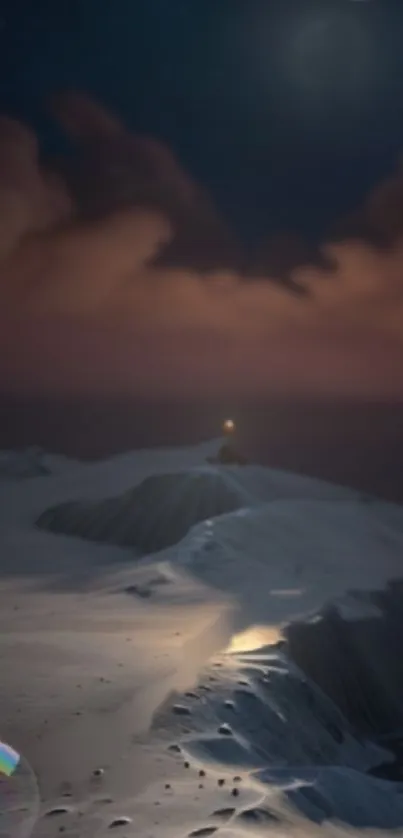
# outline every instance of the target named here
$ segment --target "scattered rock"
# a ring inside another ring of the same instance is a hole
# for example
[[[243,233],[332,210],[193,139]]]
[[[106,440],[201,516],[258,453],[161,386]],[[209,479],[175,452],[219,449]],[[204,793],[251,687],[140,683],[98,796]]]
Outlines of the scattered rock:
[[[218,780],[218,784],[220,787],[224,786],[225,782],[225,779],[221,778],[219,779]]]
[[[247,809],[243,811],[238,816],[244,820],[258,822],[265,822],[269,821],[274,822],[278,822],[279,819],[267,809],[256,807],[257,808]]]
[[[95,768],[92,773],[93,777],[97,777],[98,778],[104,775],[105,772],[103,768]]]
[[[212,817],[217,817],[227,819],[231,818],[235,813],[236,812],[235,808],[230,807],[226,807],[228,808],[219,809],[214,812],[213,811]]]
[[[242,780],[241,776],[238,776],[238,775],[234,777],[233,780],[234,783],[238,783],[242,782]]]
[[[66,807],[56,807],[46,812],[46,817],[52,817],[64,815],[64,814],[68,814],[70,810]]]
[[[221,735],[228,736],[232,736],[233,732],[231,728],[228,724],[224,723],[218,728],[218,733]]]
[[[236,788],[233,788],[231,794],[235,797],[239,796],[240,793],[238,788],[234,787]]]
[[[184,767],[187,769],[191,768],[190,767],[190,763],[187,761],[184,762]]]
[[[130,818],[123,816],[115,819],[109,824],[108,828],[110,829],[117,828],[122,826],[126,826],[131,823],[131,818]]]
[[[217,827],[205,827],[195,830],[190,833],[189,834],[189,838],[206,838],[211,835],[216,831],[217,831]]]
[[[176,753],[181,753],[181,749],[179,745],[175,743],[176,744],[171,744],[168,748],[169,751]]]
[[[173,713],[177,715],[191,715],[191,710],[187,707],[183,705],[177,704],[173,706]]]

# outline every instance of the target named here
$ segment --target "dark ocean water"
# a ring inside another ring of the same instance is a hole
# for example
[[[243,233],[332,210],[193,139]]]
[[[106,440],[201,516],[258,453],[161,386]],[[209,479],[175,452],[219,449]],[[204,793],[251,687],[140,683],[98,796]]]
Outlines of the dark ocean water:
[[[110,400],[97,399],[61,401],[40,399],[22,400],[3,397],[0,401],[0,448],[17,448],[29,445],[39,445],[53,452],[86,459],[100,458],[133,448],[166,445],[191,444],[220,435],[221,420],[230,415],[237,421],[237,445],[250,460],[317,476],[372,492],[389,499],[403,501],[403,403],[323,402],[287,402],[272,401],[237,404],[228,401],[139,402],[125,398]]]

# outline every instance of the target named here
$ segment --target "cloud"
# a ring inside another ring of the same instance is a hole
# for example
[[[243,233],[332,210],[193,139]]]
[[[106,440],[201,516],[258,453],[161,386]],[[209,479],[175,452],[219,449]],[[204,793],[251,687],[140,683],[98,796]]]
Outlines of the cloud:
[[[402,174],[376,190],[362,210],[362,218],[389,218],[389,245],[381,249],[353,237],[325,245],[318,264],[305,264],[291,271],[291,284],[309,292],[299,297],[264,275],[246,278],[237,268],[237,257],[223,264],[223,250],[215,261],[213,249],[201,270],[195,241],[202,242],[214,216],[208,203],[165,148],[133,137],[120,123],[93,103],[74,97],[57,106],[70,135],[85,145],[97,162],[87,182],[80,168],[78,184],[40,166],[36,139],[28,129],[8,119],[0,120],[0,280],[1,306],[0,380],[4,389],[93,392],[192,393],[226,392],[248,393],[273,392],[402,396],[401,366],[403,347],[403,241],[395,221],[403,194]],[[95,172],[105,172],[99,199],[87,200]],[[185,251],[184,258],[165,259],[166,251],[174,246]],[[126,176],[113,168],[121,152]],[[186,209],[193,223],[187,226]]]
[[[18,247],[26,236],[50,228],[62,218],[67,216],[71,209],[71,200],[67,191],[56,174],[41,171],[38,162],[38,150],[36,137],[29,129],[13,120],[0,116],[0,259],[3,260]]]
[[[158,253],[158,265],[196,268],[202,271],[231,266],[239,268],[240,250],[234,237],[214,207],[207,193],[189,177],[170,150],[162,143],[153,138],[132,133],[100,106],[83,94],[71,93],[59,96],[53,105],[56,115],[72,140],[79,143],[72,165],[66,172],[67,180],[74,194],[78,208],[85,217],[93,218],[126,208],[141,207],[161,213],[169,218],[175,232],[169,245]]]
[[[400,158],[395,171],[374,187],[363,204],[336,224],[331,232],[332,237],[336,240],[344,241],[358,238],[366,242],[371,243],[380,248],[390,247],[403,233],[403,158]]]

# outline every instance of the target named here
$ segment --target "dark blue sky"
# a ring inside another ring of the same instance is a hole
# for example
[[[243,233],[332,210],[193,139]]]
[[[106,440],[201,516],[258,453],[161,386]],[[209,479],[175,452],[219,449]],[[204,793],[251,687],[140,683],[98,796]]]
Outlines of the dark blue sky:
[[[46,115],[44,104],[51,92],[71,88],[87,91],[118,112],[132,129],[153,134],[169,144],[189,171],[208,187],[219,207],[244,236],[268,234],[285,229],[318,238],[341,215],[355,206],[376,181],[392,171],[403,143],[403,0],[396,0],[172,0],[2,0],[0,53],[0,109],[32,122],[39,131],[44,151],[57,151],[61,141]]]

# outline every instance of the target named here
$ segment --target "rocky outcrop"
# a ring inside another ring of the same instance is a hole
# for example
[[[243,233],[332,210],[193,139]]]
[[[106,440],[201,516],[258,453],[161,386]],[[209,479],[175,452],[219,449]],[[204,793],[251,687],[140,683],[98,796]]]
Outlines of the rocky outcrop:
[[[371,602],[379,611],[379,617],[345,620],[336,607],[329,607],[318,617],[309,622],[291,624],[286,631],[288,651],[292,659],[334,702],[357,731],[368,736],[389,736],[403,725],[403,660],[401,648],[401,639],[403,632],[403,582],[393,582],[385,591],[371,594]]]
[[[201,521],[238,509],[246,503],[241,491],[228,480],[223,472],[209,467],[171,474],[153,475],[131,490],[119,496],[99,501],[75,501],[61,504],[45,511],[37,521],[37,527],[57,533],[79,537],[93,541],[135,548],[142,553],[149,553],[160,550],[177,543],[193,525]]]

